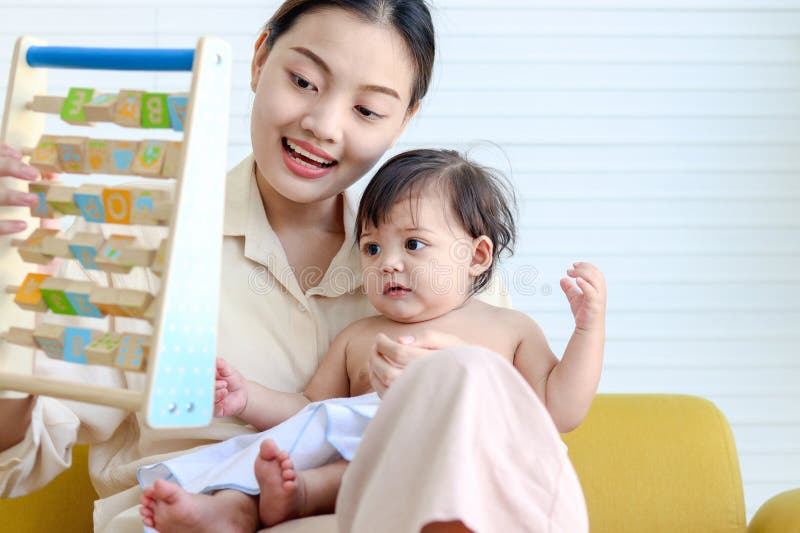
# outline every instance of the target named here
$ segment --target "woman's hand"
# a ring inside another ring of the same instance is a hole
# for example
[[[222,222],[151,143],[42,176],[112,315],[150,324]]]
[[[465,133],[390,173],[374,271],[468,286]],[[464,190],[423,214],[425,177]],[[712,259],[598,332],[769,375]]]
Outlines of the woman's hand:
[[[416,337],[410,336],[399,337],[396,342],[383,333],[378,333],[369,361],[369,374],[372,387],[381,397],[403,371],[410,363],[435,351],[467,344],[463,340],[455,336],[435,331],[429,330]]]
[[[28,181],[34,181],[39,178],[40,174],[36,168],[21,162],[22,154],[5,144],[0,144],[0,177],[15,178]],[[38,205],[38,197],[34,194],[8,188],[0,182],[0,206],[13,206],[32,207]],[[19,220],[0,220],[0,235],[5,235],[23,231],[27,226],[26,222]]]
[[[218,417],[229,416],[237,416],[243,412],[248,402],[248,394],[245,378],[235,369],[222,358],[216,358],[216,371],[215,394],[214,416]]]
[[[578,262],[573,264],[573,268],[567,270],[568,278],[561,279],[560,284],[568,300],[575,319],[576,329],[583,330],[603,329],[605,325],[606,295],[606,286],[605,279],[601,271],[591,263],[585,262]],[[570,278],[575,278],[574,284]]]

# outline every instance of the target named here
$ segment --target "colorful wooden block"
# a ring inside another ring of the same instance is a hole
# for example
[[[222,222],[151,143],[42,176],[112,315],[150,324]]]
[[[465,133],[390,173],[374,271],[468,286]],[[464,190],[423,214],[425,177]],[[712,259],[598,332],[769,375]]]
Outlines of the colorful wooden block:
[[[73,195],[74,200],[80,211],[84,219],[90,222],[105,222],[105,213],[102,195],[104,187],[90,184],[82,184]]]
[[[165,143],[165,148],[166,152],[162,169],[161,176],[165,178],[177,178],[179,174],[182,161],[182,153],[183,143],[178,141],[170,141]]]
[[[145,335],[124,333],[122,336],[113,361],[113,366],[126,370],[133,371],[143,371],[145,370],[150,348],[150,337]]]
[[[130,141],[110,141],[110,156],[108,173],[113,174],[129,174],[133,173],[133,163],[139,148],[139,143]]]
[[[142,105],[142,101],[143,91],[129,90],[120,90],[117,98],[114,117],[114,122],[122,126],[133,127],[141,127]]]
[[[43,323],[36,326],[33,333],[34,339],[39,347],[48,357],[56,359],[62,359],[64,351],[64,340],[65,326]]]
[[[26,276],[20,287],[16,292],[14,300],[17,305],[22,308],[30,311],[41,312],[46,312],[49,308],[43,299],[39,288],[42,282],[51,277],[47,274],[29,273]]]
[[[85,174],[85,146],[86,138],[71,136],[57,138],[56,142],[59,164],[63,172]]]
[[[188,95],[184,94],[176,94],[167,96],[167,105],[169,112],[172,129],[176,131],[184,131],[184,126],[188,104]]]
[[[131,246],[135,243],[135,237],[122,235],[111,235],[105,242],[95,258],[95,263],[99,269],[107,272],[124,274],[130,272],[132,266],[121,263],[120,260],[122,250]]]
[[[156,225],[160,223],[159,212],[159,206],[165,203],[171,204],[171,196],[169,192],[157,189],[143,189],[136,187],[131,187],[129,191],[131,199],[131,211],[130,224],[152,225]]]
[[[54,218],[62,215],[54,209],[47,201],[47,195],[52,185],[52,183],[46,180],[40,180],[33,182],[28,182],[28,188],[29,192],[36,195],[38,199],[37,205],[30,207],[30,214],[32,217],[45,218]]]
[[[153,299],[153,296],[148,292],[129,289],[120,289],[117,298],[117,303],[130,317],[139,318],[144,318],[144,315]]]
[[[110,141],[102,140],[89,139],[86,143],[85,171],[88,173],[109,173],[111,166],[111,158]]]
[[[143,128],[170,128],[170,114],[168,108],[168,95],[164,93],[144,93],[142,97],[142,122],[141,124]]]
[[[131,208],[131,196],[129,190],[125,188],[105,188],[102,194],[106,220],[107,223],[126,224],[130,224]]]
[[[165,141],[146,140],[141,142],[133,164],[133,172],[143,176],[160,177],[165,157]]]
[[[18,249],[19,254],[24,261],[39,264],[48,264],[53,258],[53,256],[45,254],[42,248],[44,239],[50,236],[54,236],[58,234],[58,230],[54,229],[41,228],[37,228],[23,241],[19,244]]]
[[[93,336],[93,331],[89,329],[76,327],[66,327],[64,334],[64,348],[62,357],[64,361],[83,364],[88,364],[88,360],[85,353],[87,346],[92,342]]]
[[[31,165],[37,168],[44,173],[56,173],[61,172],[56,141],[58,137],[51,135],[43,135],[40,139],[32,154],[30,161]]]
[[[88,88],[76,88],[74,87],[69,89],[68,94],[63,104],[60,114],[62,119],[69,123],[77,125],[84,125],[89,123],[85,117],[84,106],[92,100],[94,93],[94,89]]]
[[[156,317],[158,312],[161,298],[157,297],[152,300],[145,311],[142,317],[146,320],[152,323],[155,322]]]
[[[97,285],[93,282],[72,280],[65,286],[64,293],[70,304],[75,311],[77,315],[86,317],[101,318],[105,316],[97,307],[91,304],[90,299],[91,293]]]
[[[68,215],[75,215],[80,216],[82,213],[74,201],[74,194],[78,188],[56,183],[51,183],[49,188],[46,193],[45,197],[48,205],[52,207],[57,212]]]
[[[106,315],[119,316],[126,317],[130,316],[126,311],[119,306],[117,302],[119,289],[103,287],[95,287],[90,296],[90,302],[98,308]]]
[[[95,264],[95,259],[99,251],[105,240],[101,233],[78,232],[71,240],[69,244],[69,249],[74,257],[78,260],[85,269],[90,270],[99,270],[99,267]]]
[[[71,282],[66,279],[50,277],[42,282],[39,288],[40,292],[50,311],[57,314],[76,316],[78,314],[71,303],[65,292]]]
[[[108,332],[91,341],[86,347],[84,352],[87,362],[91,364],[111,366],[118,347],[120,343],[121,337],[118,333]]]
[[[86,120],[94,122],[110,122],[114,120],[116,107],[117,95],[101,93],[99,94],[95,93],[89,103],[85,104],[83,108]]]

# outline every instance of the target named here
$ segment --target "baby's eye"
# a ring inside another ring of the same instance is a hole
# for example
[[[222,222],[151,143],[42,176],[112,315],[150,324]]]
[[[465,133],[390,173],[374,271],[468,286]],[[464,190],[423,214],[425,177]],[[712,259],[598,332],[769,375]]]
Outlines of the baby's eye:
[[[369,243],[364,246],[364,252],[368,255],[370,256],[374,256],[380,253],[381,249],[379,245],[375,243]]]
[[[426,244],[416,239],[410,239],[406,241],[406,249],[413,251],[416,251],[421,249],[425,247],[427,245]]]
[[[309,81],[296,74],[289,74],[294,84],[301,89],[306,90],[316,90],[316,87]]]

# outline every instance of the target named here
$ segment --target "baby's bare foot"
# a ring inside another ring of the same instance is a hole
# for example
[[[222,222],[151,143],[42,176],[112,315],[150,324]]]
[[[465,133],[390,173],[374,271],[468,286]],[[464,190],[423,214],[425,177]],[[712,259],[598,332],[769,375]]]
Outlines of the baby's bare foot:
[[[145,489],[140,501],[142,505],[140,511],[145,525],[156,529],[161,533],[212,533],[222,531],[242,531],[243,522],[237,514],[235,505],[231,505],[230,498],[189,493],[176,484],[161,480],[157,480],[152,487]]]
[[[302,473],[296,473],[292,462],[287,452],[279,450],[274,441],[267,439],[261,443],[260,452],[255,463],[255,475],[261,491],[259,501],[259,515],[263,525],[271,526],[290,519],[302,516],[305,503],[305,488]]]

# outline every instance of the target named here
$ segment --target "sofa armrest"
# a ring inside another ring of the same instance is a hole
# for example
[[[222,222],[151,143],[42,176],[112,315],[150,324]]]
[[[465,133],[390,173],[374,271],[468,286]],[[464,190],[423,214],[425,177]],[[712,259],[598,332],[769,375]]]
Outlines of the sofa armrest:
[[[763,504],[755,514],[748,527],[748,533],[779,533],[800,531],[800,488],[781,493],[773,497]]]

